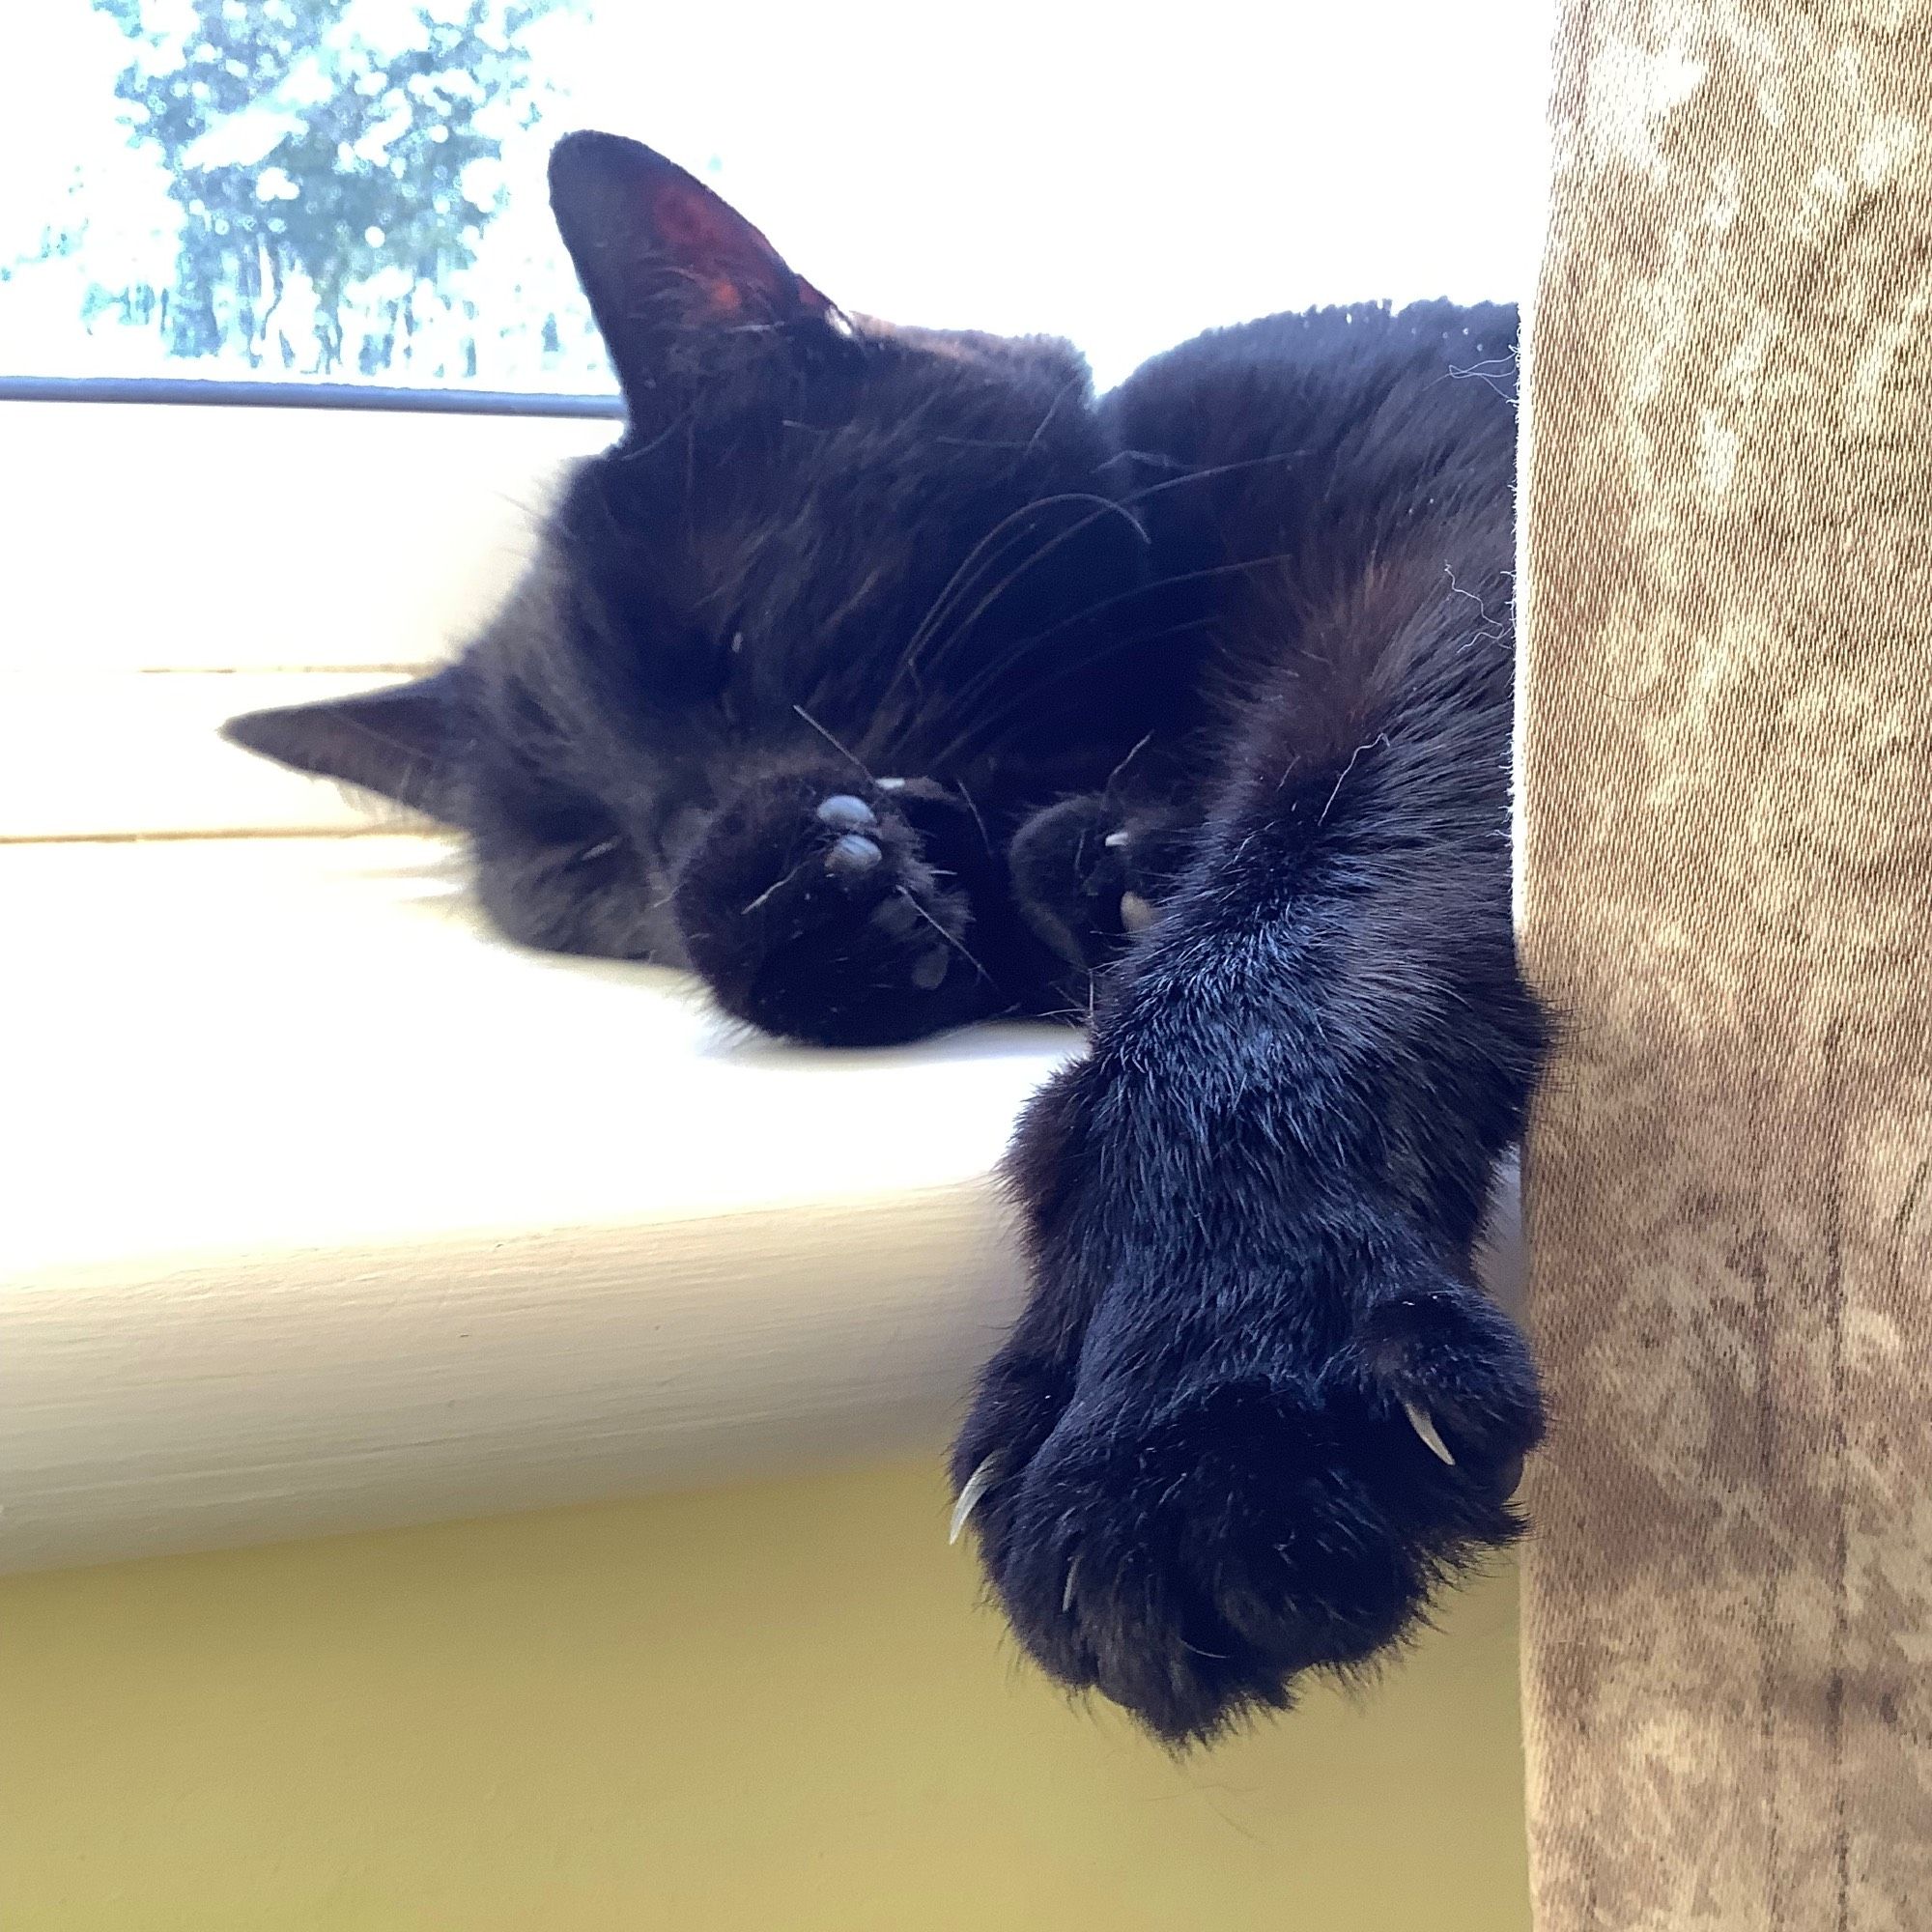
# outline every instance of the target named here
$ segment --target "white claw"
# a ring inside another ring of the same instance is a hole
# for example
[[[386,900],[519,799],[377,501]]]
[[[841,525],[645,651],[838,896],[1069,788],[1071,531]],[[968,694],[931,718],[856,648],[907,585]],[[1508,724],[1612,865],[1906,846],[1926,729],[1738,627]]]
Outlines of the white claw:
[[[1412,1402],[1404,1399],[1403,1406],[1407,1418],[1417,1435],[1430,1451],[1446,1465],[1455,1466],[1456,1459],[1443,1439],[1432,1416],[1425,1410]]]
[[[1119,830],[1106,836],[1102,845],[1107,849],[1122,849],[1130,843],[1130,834],[1124,830]]]
[[[950,1520],[949,1545],[956,1544],[963,1533],[973,1510],[997,1479],[996,1457],[988,1457],[973,1472],[960,1492]]]
[[[1130,892],[1123,895],[1120,902],[1120,915],[1122,927],[1128,934],[1137,934],[1152,923],[1155,916],[1151,903],[1138,894]]]
[[[1080,1558],[1077,1553],[1070,1559],[1063,1592],[1062,1607],[1063,1613],[1070,1613],[1074,1598]]]

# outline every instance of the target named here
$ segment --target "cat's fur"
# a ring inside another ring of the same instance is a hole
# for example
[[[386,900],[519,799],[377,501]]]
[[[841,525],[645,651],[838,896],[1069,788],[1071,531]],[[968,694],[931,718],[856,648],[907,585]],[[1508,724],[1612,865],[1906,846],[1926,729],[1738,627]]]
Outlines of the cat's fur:
[[[622,382],[631,420],[621,443],[575,472],[523,587],[453,668],[398,693],[235,721],[240,743],[427,808],[469,833],[482,899],[506,932],[536,945],[694,966],[731,1013],[788,1037],[844,1043],[900,1040],[995,1012],[1093,1014],[1093,1050],[1032,1104],[1009,1164],[1035,1282],[1030,1308],[984,1374],[952,1463],[994,1586],[1026,1648],[1063,1682],[1096,1688],[1175,1742],[1286,1699],[1301,1672],[1357,1665],[1411,1630],[1437,1583],[1520,1530],[1508,1501],[1542,1417],[1524,1344],[1470,1278],[1492,1160],[1520,1131],[1545,1032],[1515,965],[1508,901],[1514,312],[1500,308],[1330,309],[1216,331],[1157,358],[1098,403],[1065,344],[901,330],[842,314],[702,185],[637,143],[582,134],[554,155],[552,200]]]

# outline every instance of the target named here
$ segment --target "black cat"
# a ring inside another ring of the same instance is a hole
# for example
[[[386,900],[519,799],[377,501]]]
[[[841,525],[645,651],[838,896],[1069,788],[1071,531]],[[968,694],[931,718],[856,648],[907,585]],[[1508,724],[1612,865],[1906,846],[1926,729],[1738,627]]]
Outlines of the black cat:
[[[1055,1677],[1102,1690],[1170,1741],[1205,1738],[1313,1669],[1352,1667],[1412,1630],[1435,1585],[1521,1527],[1508,1501],[1542,1417],[1528,1352],[1469,1272],[1493,1159],[1520,1132],[1546,1030],[1516,967],[1508,907],[1514,311],[1432,304],[1285,315],[1211,333],[1159,357],[1096,403],[1082,359],[1064,342],[901,329],[840,312],[708,189],[643,146],[583,133],[555,150],[552,202],[624,387],[628,431],[570,480],[535,565],[497,619],[450,668],[396,691],[235,720],[233,739],[298,768],[352,781],[438,814],[469,835],[481,898],[506,933],[538,946],[695,967],[730,1013],[804,1041],[884,1043],[1002,1012],[1092,1016],[1092,1050],[1031,1105],[1009,1162],[1035,1280],[1031,1307],[984,1375],[953,1457],[955,1486],[1015,1632]]]

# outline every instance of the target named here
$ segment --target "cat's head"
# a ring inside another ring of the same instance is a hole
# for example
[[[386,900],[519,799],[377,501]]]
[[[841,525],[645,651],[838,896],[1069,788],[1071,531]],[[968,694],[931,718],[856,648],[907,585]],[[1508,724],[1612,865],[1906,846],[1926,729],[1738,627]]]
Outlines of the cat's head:
[[[1087,745],[1103,760],[1147,725],[1135,680],[1108,674],[1109,618],[1142,581],[1146,539],[1121,491],[1083,359],[1064,341],[902,329],[846,313],[783,261],[761,233],[700,183],[648,148],[606,133],[580,133],[560,142],[550,164],[553,209],[620,381],[629,421],[620,441],[576,469],[549,522],[538,561],[506,609],[457,664],[430,678],[349,700],[250,715],[228,727],[233,740],[300,769],[357,783],[473,829],[510,808],[616,828],[663,850],[672,820],[722,796],[742,765],[838,741],[877,771],[938,777],[995,774]]]

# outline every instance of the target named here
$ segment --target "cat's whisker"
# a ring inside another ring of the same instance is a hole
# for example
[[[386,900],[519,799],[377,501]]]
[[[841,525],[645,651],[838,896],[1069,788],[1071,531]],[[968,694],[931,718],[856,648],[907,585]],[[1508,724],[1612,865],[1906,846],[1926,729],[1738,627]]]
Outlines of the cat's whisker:
[[[1113,608],[1171,586],[1264,567],[1289,559],[1293,553],[1278,552],[1241,562],[1209,567],[1155,580],[1101,600],[1015,643],[1006,655],[989,661],[950,701],[936,717],[923,721],[928,730],[970,709],[988,687],[1007,678],[1023,656],[1074,625]],[[1101,660],[1120,651],[1202,627],[1209,619],[1194,617],[1160,630],[1099,639],[1089,657],[1056,661],[1052,668],[1054,677],[1063,681],[1076,672],[1087,673]],[[982,720],[962,727],[960,737],[969,741],[988,728]],[[1038,691],[1029,690],[1021,700],[1028,705],[1037,703]],[[945,755],[958,755],[959,739],[955,739]],[[940,761],[937,754],[928,761],[936,770]]]
[[[981,562],[986,547],[1036,507],[1030,503],[1009,514],[979,539],[937,594],[909,636],[896,671],[879,700],[882,705],[895,696],[900,678],[910,678],[917,690],[922,688],[918,657],[933,631],[946,614],[945,605],[966,575]],[[1002,544],[999,549],[982,559],[988,564],[1009,546]]]
[[[902,886],[895,889],[919,916],[931,925],[946,943],[954,950],[971,965],[981,980],[991,983],[991,977],[962,942],[950,932],[936,920],[908,889]]]
[[[949,637],[934,651],[926,668],[930,669],[962,636],[969,636],[975,623],[1008,588],[1065,542],[1108,515],[1121,515],[1133,526],[1144,545],[1152,541],[1138,518],[1114,499],[1086,492],[1069,492],[1036,499],[1005,518],[987,534],[990,538],[1022,517],[1065,503],[1088,502],[1099,507],[1045,541],[999,583],[963,623],[954,625]],[[962,563],[905,646],[903,667],[912,668],[937,632],[943,617],[952,615],[940,608],[957,585],[957,603],[963,603],[969,584],[961,581],[967,566]],[[970,564],[989,539],[980,540],[967,557]],[[998,552],[982,559],[990,567]]]
[[[1028,643],[1038,643],[1071,626],[1137,597],[1187,583],[1262,568],[1293,559],[1298,553],[1285,550],[1267,554],[1252,559],[1206,567],[1135,585],[1087,607],[1029,639]]]
[[[1012,584],[1067,542],[1109,514],[1118,514],[1130,523],[1144,546],[1152,542],[1145,527],[1129,509],[1109,499],[1102,498],[1100,509],[1073,524],[1045,542],[994,587],[962,622],[955,625],[950,636],[933,654],[931,664],[935,667],[960,639],[970,637],[980,619]]]
[[[1312,453],[1308,448],[1298,448],[1291,451],[1276,452],[1188,470],[1185,474],[1167,478],[1124,495],[1119,500],[1124,503],[1138,503],[1153,496],[1190,484],[1209,481],[1230,474],[1271,464],[1297,460]]]
[[[748,916],[769,901],[775,895],[790,884],[807,866],[814,861],[809,857],[739,910],[741,917]],[[675,895],[666,895],[668,899]]]
[[[1177,574],[1108,597],[1016,644],[1010,656],[993,662],[953,697],[941,718],[966,711],[989,684],[1009,675],[1023,651],[1030,651],[1075,624],[1119,605],[1164,588],[1267,567],[1293,558],[1294,552],[1282,551],[1242,561]],[[1196,617],[1162,631],[1102,639],[1090,658],[1055,663],[1054,677],[1064,679],[1076,669],[1085,673],[1107,655],[1198,626],[1207,620]],[[990,720],[980,720],[964,727],[943,753],[934,754],[927,762],[936,771],[946,758],[962,756],[976,740],[1000,727]],[[1030,689],[999,715],[1002,725],[1018,710],[1037,704],[1039,692]]]
[[[923,755],[927,770],[942,772],[952,760],[964,758],[1023,713],[1037,709],[1048,685],[1031,685],[1008,697],[996,710],[978,718],[969,718],[938,751]],[[1146,643],[1197,627],[1204,620],[1194,619],[1159,631],[1100,639],[1086,655],[1057,662],[1053,668],[1053,683],[1064,683],[1076,676],[1088,676],[1108,659]],[[921,721],[927,731],[943,727],[974,706],[992,686],[1005,680],[1012,670],[1011,658],[991,664],[934,717]]]
[[[844,756],[871,782],[875,782],[872,772],[855,753],[799,704],[794,704],[791,708],[797,716]]]
[[[1152,740],[1154,734],[1151,731],[1144,735],[1125,755],[1109,772],[1103,790],[1109,790]],[[1123,831],[1110,834],[1103,842],[1108,849],[1118,849],[1129,842],[1129,835]]]
[[[995,851],[985,822],[977,805],[964,783],[956,783],[955,787],[973,819],[980,837],[983,848],[990,855]]]
[[[909,637],[904,651],[907,662],[913,659],[943,613],[942,607],[968,572],[980,562],[987,547],[1030,515],[1056,499],[1032,499],[1004,516],[970,548],[965,557],[950,577]]]
[[[1089,497],[1101,507],[1056,536],[1006,579],[962,626],[954,627],[953,639],[970,634],[972,626],[996,598],[1059,545],[1112,512],[1126,515],[1144,543],[1151,544],[1151,535],[1129,506],[1187,484],[1204,482],[1264,465],[1297,460],[1309,453],[1304,448],[1216,465],[1154,483],[1118,498]],[[962,580],[980,558],[985,547],[1021,517],[1062,501],[1082,499],[1071,492],[1065,496],[1037,499],[1009,514],[979,540],[934,600],[906,644],[900,669],[918,679],[918,657],[947,612],[944,608],[956,590],[962,602],[966,589]],[[1114,600],[1105,600],[1065,620],[1055,631],[1109,606]],[[1151,584],[1137,586],[1125,595],[1141,594],[1177,580],[1161,580]],[[942,644],[934,662],[949,646]]]
[[[1023,454],[1029,454],[1037,447],[1063,403],[1070,397],[1086,393],[1089,378],[1084,374],[1080,377],[1063,386],[1054,396],[1024,447]]]
[[[1005,702],[991,718],[972,719],[970,712],[993,687],[1009,679],[1020,655],[1018,646],[1012,654],[990,661],[937,712],[920,722],[926,733],[949,726],[952,721],[966,714],[967,722],[957,727],[943,751],[927,756],[928,769],[937,770],[988,728],[994,728],[993,718],[1003,724],[1017,711],[1037,706],[1046,685],[1029,685]],[[1086,659],[1064,660],[1053,667],[1056,680],[1064,682],[1076,672],[1086,673],[1105,658],[1142,641],[1145,638],[1119,638],[1100,640]]]
[[[952,634],[952,641],[970,634],[974,623],[1007,588],[1059,546],[1107,514],[1125,514],[1144,543],[1151,543],[1151,535],[1129,506],[1185,484],[1204,482],[1264,465],[1296,460],[1309,453],[1298,449],[1208,467],[1151,484],[1119,498],[1088,497],[1101,507],[1051,539],[1008,577]],[[1006,516],[973,547],[934,600],[907,641],[898,673],[919,682],[919,658],[946,614],[949,598],[963,601],[966,576],[979,561],[991,562],[984,550],[1017,520],[1035,511],[1062,501],[1083,499],[1071,492],[1065,496],[1037,499]],[[1039,637],[1047,637],[1122,600],[1109,599],[1077,612]],[[1134,587],[1123,596],[1141,595],[1179,580],[1158,580],[1152,583]],[[933,663],[950,648],[950,641],[933,654]]]

